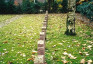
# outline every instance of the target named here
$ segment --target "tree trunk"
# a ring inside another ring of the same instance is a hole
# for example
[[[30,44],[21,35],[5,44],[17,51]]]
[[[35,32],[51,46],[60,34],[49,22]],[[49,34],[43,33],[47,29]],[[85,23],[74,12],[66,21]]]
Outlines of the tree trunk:
[[[66,30],[65,34],[70,35],[76,35],[75,30],[75,16],[76,4],[76,0],[68,0],[68,10],[67,19],[66,26]]]

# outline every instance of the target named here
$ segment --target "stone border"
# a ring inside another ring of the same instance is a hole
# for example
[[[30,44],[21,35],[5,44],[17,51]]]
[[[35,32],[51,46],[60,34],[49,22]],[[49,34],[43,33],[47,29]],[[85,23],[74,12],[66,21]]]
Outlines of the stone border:
[[[40,36],[39,40],[37,44],[38,44],[37,53],[39,54],[35,57],[34,62],[34,64],[45,64],[45,46],[46,34],[47,27],[48,17],[48,11],[46,11],[45,18],[45,19],[42,24],[43,24],[42,31],[41,33],[40,31]]]

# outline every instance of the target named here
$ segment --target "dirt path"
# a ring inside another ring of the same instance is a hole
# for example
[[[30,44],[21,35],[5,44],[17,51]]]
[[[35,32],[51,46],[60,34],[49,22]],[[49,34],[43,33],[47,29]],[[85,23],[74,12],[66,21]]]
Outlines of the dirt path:
[[[22,15],[16,15],[16,16],[10,19],[8,19],[2,22],[0,22],[0,28],[4,27],[3,26],[7,25],[12,22],[24,16]]]

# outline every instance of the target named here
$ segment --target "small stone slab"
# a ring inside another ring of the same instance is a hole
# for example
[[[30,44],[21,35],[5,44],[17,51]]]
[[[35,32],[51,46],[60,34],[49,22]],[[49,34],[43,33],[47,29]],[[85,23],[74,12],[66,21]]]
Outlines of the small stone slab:
[[[45,41],[43,40],[39,40],[38,43],[38,47],[44,47],[45,43]]]
[[[34,60],[34,64],[45,64],[44,60],[45,62],[45,58],[44,55],[39,55],[37,56],[36,56]]]
[[[42,30],[46,30],[46,27],[44,26],[43,25]]]
[[[47,14],[45,17],[46,18],[48,18]]]
[[[42,32],[46,32],[46,27],[44,25],[42,28]]]
[[[44,22],[47,22],[47,20],[44,20]]]
[[[45,46],[43,47],[38,47],[38,55],[44,55],[45,53]]]
[[[45,40],[45,37],[46,33],[44,32],[40,32],[40,40]]]
[[[46,18],[45,16],[45,20],[48,20],[47,16]]]
[[[40,32],[40,36],[44,36],[45,34],[45,32]]]
[[[46,26],[47,26],[47,22],[43,22],[43,25]]]

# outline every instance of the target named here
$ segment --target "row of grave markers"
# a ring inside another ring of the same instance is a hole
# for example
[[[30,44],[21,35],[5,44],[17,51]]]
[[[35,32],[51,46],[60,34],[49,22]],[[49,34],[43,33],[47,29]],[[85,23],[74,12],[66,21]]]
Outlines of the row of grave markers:
[[[45,46],[46,34],[47,25],[48,19],[48,11],[46,11],[45,18],[45,20],[43,22],[42,32],[40,32],[40,38],[37,44],[38,44],[37,52],[38,54],[35,58],[34,60],[34,64],[45,64]]]

